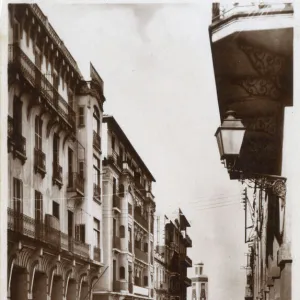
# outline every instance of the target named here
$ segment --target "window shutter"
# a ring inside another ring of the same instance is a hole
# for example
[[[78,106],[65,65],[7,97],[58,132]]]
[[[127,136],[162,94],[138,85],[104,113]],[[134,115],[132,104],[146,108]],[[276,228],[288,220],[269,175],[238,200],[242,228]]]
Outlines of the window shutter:
[[[79,117],[78,126],[82,126],[86,125],[84,123],[84,106],[80,106],[78,109],[78,113]]]
[[[85,243],[85,224],[80,224],[80,241],[84,243]]]
[[[80,234],[79,225],[75,225],[75,238],[78,242],[80,239]]]

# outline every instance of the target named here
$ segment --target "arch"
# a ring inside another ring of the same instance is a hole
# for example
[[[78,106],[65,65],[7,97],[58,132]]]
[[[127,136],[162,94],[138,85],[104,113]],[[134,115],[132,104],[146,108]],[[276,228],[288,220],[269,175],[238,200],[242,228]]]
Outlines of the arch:
[[[33,284],[36,270],[37,266],[38,268],[39,262],[38,260],[34,260],[29,269],[29,293],[32,293]]]
[[[55,265],[50,269],[49,274],[51,276],[48,276],[48,281],[49,279],[48,286],[48,295],[51,297],[53,282],[54,274],[57,268],[57,266]]]
[[[65,285],[64,296],[67,297],[67,293],[68,289],[69,281],[72,274],[72,271],[74,270],[70,269],[66,272],[65,279]]]
[[[9,291],[11,284],[11,278],[14,265],[15,262],[17,258],[17,255],[15,254],[9,259],[8,266],[8,271],[7,284],[7,288]]]

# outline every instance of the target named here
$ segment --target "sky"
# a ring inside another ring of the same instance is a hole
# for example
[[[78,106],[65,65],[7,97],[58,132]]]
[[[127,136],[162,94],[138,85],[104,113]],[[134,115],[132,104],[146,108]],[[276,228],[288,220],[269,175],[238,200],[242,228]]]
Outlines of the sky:
[[[39,5],[77,62],[83,75],[88,79],[90,61],[104,80],[105,103],[104,112],[114,116],[156,179],[153,189],[158,213],[171,215],[179,206],[191,224],[188,233],[193,241],[193,247],[187,251],[193,263],[204,262],[204,271],[209,277],[209,300],[239,300],[244,298],[245,272],[242,266],[246,264],[244,237],[244,213],[240,198],[241,186],[236,182],[230,181],[226,170],[220,162],[217,145],[214,135],[217,128],[220,124],[208,29],[211,19],[211,1],[202,1],[198,4],[59,4],[43,2]],[[194,271],[192,267],[188,274],[193,277]],[[191,293],[189,288],[187,300],[191,300]]]

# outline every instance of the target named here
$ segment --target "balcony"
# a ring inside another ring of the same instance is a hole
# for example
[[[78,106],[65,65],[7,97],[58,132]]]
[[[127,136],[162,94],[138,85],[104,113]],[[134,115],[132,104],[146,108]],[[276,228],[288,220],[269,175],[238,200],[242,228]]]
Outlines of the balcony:
[[[117,209],[117,210],[121,211],[121,198],[117,195],[113,195],[113,209]]]
[[[108,156],[108,162],[112,163],[112,164],[120,170],[122,170],[122,160],[120,156],[114,151],[113,151],[111,155]]]
[[[184,279],[184,284],[188,287],[192,285],[192,282],[190,278],[186,277]]]
[[[114,236],[113,239],[113,248],[116,249],[121,250],[121,241],[120,237]]]
[[[186,247],[192,247],[192,241],[190,237],[186,234],[184,238],[185,243]]]
[[[93,189],[93,194],[94,200],[97,200],[95,201],[101,202],[101,190],[100,186],[95,183],[94,182]]]
[[[101,249],[97,247],[94,247],[94,260],[100,262],[101,262]]]
[[[97,132],[95,131],[93,131],[93,145],[94,149],[100,152],[101,152],[101,138]]]
[[[149,295],[149,291],[148,289],[137,285],[133,285],[133,293],[135,294],[144,296],[148,297]]]
[[[62,96],[58,92],[41,71],[29,58],[20,48],[18,45],[9,45],[9,53],[8,66],[10,73],[9,77],[13,79],[15,76],[21,75],[36,91],[41,98],[46,103],[47,107],[53,110],[57,115],[72,131],[75,130],[75,113]]]
[[[78,195],[83,196],[84,196],[84,179],[80,174],[76,172],[73,172],[69,174],[68,191],[69,192],[76,192]]]
[[[140,249],[135,247],[135,254],[136,258],[148,264],[148,253],[141,251]]]
[[[63,184],[62,181],[62,168],[59,164],[58,162],[53,162],[53,184],[56,185],[54,184],[58,185],[59,188],[61,188]]]
[[[134,218],[135,221],[146,229],[148,230],[148,220],[147,220],[142,216],[138,213],[136,212],[135,211]]]
[[[11,234],[15,234],[23,236],[47,244],[49,248],[53,248],[59,251],[63,250],[71,252],[75,254],[84,258],[89,258],[89,251],[90,247],[89,245],[76,240],[64,233],[48,225],[41,221],[38,221],[24,214],[17,212],[10,208],[8,208],[8,230]]]
[[[45,153],[43,153],[41,149],[34,148],[34,169],[35,173],[40,173],[42,177],[43,179],[46,173],[46,158]]]
[[[127,161],[123,161],[122,166],[122,172],[125,174],[127,174],[132,175],[130,176],[134,178],[134,172],[131,164]]]
[[[8,144],[8,152],[11,152],[12,151],[15,144],[14,141],[13,135],[14,131],[14,127],[13,118],[10,116],[8,116],[7,130]]]
[[[126,291],[128,289],[127,284],[127,282],[126,281],[122,281],[114,280],[113,283],[113,291],[115,292],[119,292],[123,290]]]

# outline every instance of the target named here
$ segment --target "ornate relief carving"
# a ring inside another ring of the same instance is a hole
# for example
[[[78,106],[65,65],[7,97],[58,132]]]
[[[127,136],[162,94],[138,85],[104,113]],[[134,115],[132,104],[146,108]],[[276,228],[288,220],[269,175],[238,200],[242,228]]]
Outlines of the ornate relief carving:
[[[233,80],[233,84],[239,85],[241,87],[250,95],[248,96],[259,96],[268,97],[272,98],[276,100],[282,95],[282,91],[281,89],[282,87],[278,77],[274,78],[253,77],[249,77],[241,79]]]
[[[243,124],[246,126],[247,130],[248,131],[263,132],[268,134],[272,136],[276,135],[277,131],[277,122],[276,118],[272,116],[273,117],[263,117],[247,119],[248,118],[243,118]]]
[[[254,47],[246,44],[244,43],[240,43],[239,47],[248,57],[253,67],[259,74],[264,75],[275,76],[279,75],[286,61],[284,57],[268,52],[263,49]]]

